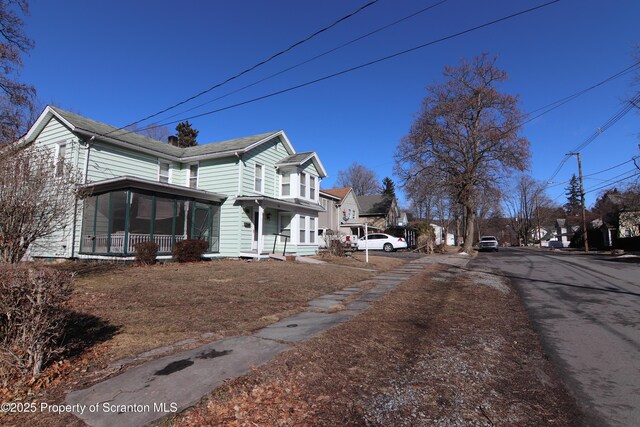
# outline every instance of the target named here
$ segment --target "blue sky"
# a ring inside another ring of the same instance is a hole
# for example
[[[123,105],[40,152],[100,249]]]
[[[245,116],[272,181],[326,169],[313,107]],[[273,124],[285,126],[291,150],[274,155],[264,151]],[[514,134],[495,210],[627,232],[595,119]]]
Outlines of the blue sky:
[[[564,0],[539,10],[357,71],[258,102],[191,120],[200,133],[199,143],[212,142],[284,128],[297,151],[317,151],[329,174],[322,187],[332,187],[338,172],[356,161],[375,170],[380,179],[392,175],[393,155],[400,138],[406,134],[429,84],[441,81],[443,66],[486,52],[498,55],[498,65],[510,75],[502,90],[521,96],[521,107],[526,113],[593,85],[634,63],[634,47],[640,43],[640,1]],[[32,0],[25,30],[37,46],[26,59],[21,79],[36,86],[40,101],[54,104],[118,127],[147,116],[225,80],[364,5],[367,1],[238,0],[234,1],[61,1]],[[223,107],[293,86],[464,30],[542,3],[529,0],[518,1],[494,0],[476,1],[450,0],[386,30],[271,79],[186,113],[187,108],[226,94],[434,4],[440,0],[380,0],[357,15],[252,72],[154,120],[170,121]],[[545,182],[553,173],[566,153],[579,145],[618,111],[633,92],[631,73],[593,90],[525,126],[523,134],[532,142],[532,176]],[[619,164],[640,153],[640,109],[634,109],[581,152],[585,176]],[[592,203],[602,182],[634,168],[629,164],[584,179],[588,205]],[[577,170],[575,159],[569,159],[553,181],[567,181]],[[549,187],[548,194],[562,205],[565,184]]]

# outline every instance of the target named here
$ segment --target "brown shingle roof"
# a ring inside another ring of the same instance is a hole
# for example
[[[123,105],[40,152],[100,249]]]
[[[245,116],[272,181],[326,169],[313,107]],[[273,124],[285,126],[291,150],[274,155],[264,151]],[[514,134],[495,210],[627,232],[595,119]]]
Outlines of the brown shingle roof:
[[[320,190],[323,192],[332,196],[337,197],[342,201],[347,195],[352,188],[353,187],[344,187],[342,188],[338,188],[326,189]]]

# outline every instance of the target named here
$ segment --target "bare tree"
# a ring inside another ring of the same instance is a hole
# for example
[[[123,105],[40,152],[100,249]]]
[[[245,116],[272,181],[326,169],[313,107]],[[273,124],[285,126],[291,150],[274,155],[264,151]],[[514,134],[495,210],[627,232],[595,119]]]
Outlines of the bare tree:
[[[128,131],[135,133],[163,142],[167,142],[168,137],[172,134],[168,127],[160,125],[156,123],[153,123],[148,126],[142,127],[142,128],[135,124],[130,125],[124,128]]]
[[[80,181],[80,176],[70,162],[64,160],[64,154],[54,155],[50,150],[31,146],[24,148],[9,146],[0,151],[0,213],[0,263],[18,263],[32,244],[39,239],[48,237],[65,227],[75,208],[75,201],[78,194],[77,185]]]
[[[408,135],[403,138],[396,151],[396,172],[406,182],[413,178],[432,180],[452,193],[455,199],[463,207],[464,229],[464,251],[469,252],[472,248],[476,210],[477,191],[488,183],[496,182],[514,170],[524,170],[530,157],[529,141],[520,135],[523,113],[517,108],[518,98],[499,92],[496,86],[507,79],[506,73],[495,66],[495,60],[484,54],[467,63],[464,59],[458,67],[446,66],[444,72],[446,79],[445,83],[431,85],[427,89],[428,93],[423,102],[423,106]]]
[[[356,196],[373,195],[381,193],[381,188],[378,184],[378,179],[376,173],[372,170],[355,162],[345,170],[340,170],[338,173],[336,184],[341,187],[352,187]]]
[[[34,102],[35,98],[35,88],[18,81],[16,76],[23,64],[21,55],[33,49],[34,42],[26,36],[23,31],[24,22],[20,16],[28,14],[28,0],[0,0],[0,135],[0,145],[11,143],[17,140],[25,132],[36,114]]]
[[[505,198],[505,205],[507,208],[510,219],[510,225],[516,234],[519,241],[528,244],[532,238],[537,241],[534,231],[537,227],[537,211],[541,210],[536,208],[536,199],[539,208],[548,211],[552,206],[552,202],[544,192],[545,185],[540,182],[535,180],[529,175],[522,174],[517,177],[512,189],[509,191],[509,196]]]
[[[502,192],[494,186],[486,186],[478,192],[478,196],[475,202],[477,210],[476,215],[476,225],[478,240],[484,233],[485,228],[486,230],[487,221],[492,218],[499,217],[501,213],[501,206]]]

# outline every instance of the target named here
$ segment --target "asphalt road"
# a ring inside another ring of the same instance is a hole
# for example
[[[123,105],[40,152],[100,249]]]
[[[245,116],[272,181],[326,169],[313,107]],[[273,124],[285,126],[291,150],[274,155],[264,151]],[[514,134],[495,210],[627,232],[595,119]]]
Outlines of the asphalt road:
[[[557,365],[566,384],[582,408],[589,424],[612,426],[640,426],[640,263],[615,262],[613,257],[559,254],[531,249],[514,249],[503,249],[498,253],[480,253],[470,266],[499,268],[517,286],[532,319],[541,335],[545,348]]]

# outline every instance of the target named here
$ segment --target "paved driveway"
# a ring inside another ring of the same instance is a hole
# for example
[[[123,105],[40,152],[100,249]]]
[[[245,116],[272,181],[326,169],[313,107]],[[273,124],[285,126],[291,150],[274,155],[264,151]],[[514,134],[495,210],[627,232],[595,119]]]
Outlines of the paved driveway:
[[[516,248],[502,250],[498,253],[482,253],[472,262],[472,266],[494,267],[502,270],[518,287],[532,319],[541,333],[545,347],[559,367],[567,385],[577,398],[587,417],[595,425],[628,426],[640,426],[640,264],[613,261],[610,257],[559,254],[543,251]]]

